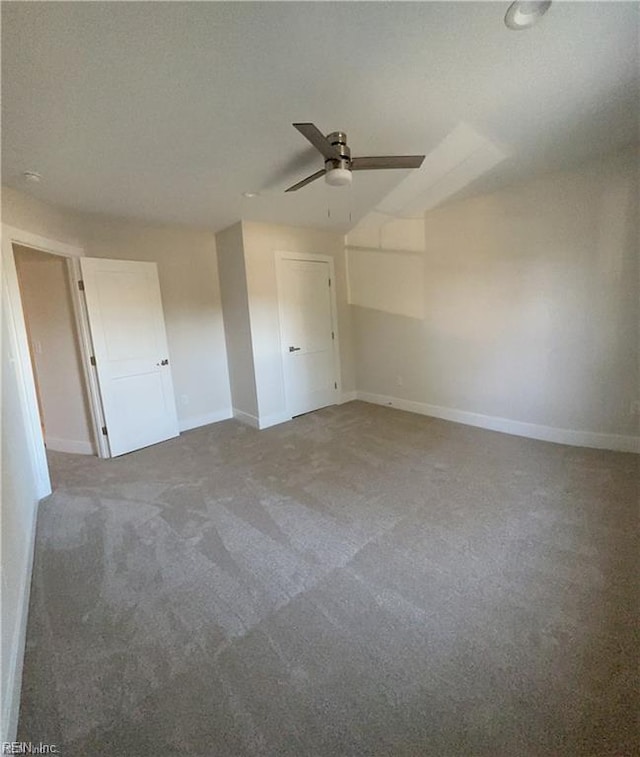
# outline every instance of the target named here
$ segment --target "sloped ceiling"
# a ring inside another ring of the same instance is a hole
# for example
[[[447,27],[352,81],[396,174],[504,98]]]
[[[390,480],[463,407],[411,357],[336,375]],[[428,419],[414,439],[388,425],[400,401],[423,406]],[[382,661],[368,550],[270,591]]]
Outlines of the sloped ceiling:
[[[290,125],[295,121],[314,121],[322,131],[346,130],[353,155],[431,153],[452,135],[469,128],[501,158],[469,177],[465,191],[481,191],[615,149],[638,139],[638,34],[640,18],[638,3],[554,3],[538,27],[516,33],[506,29],[502,21],[508,2],[341,2],[50,3],[26,2],[2,4],[2,181],[51,202],[79,210],[193,224],[220,230],[240,218],[345,230],[382,202],[411,172],[359,172],[350,188],[330,189],[321,180],[296,193],[283,194],[286,187],[323,166],[321,158]],[[434,160],[426,160],[420,178],[411,177],[418,189],[430,186]],[[23,171],[36,170],[44,176],[40,185],[24,185]],[[261,193],[252,200],[242,196],[247,190]]]

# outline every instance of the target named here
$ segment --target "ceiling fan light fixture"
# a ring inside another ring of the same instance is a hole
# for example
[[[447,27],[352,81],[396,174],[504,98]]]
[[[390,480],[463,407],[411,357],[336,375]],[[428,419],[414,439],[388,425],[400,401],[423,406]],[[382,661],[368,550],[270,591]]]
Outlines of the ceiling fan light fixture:
[[[326,172],[325,177],[326,183],[332,186],[344,186],[352,184],[352,174],[351,170],[344,168],[335,168]]]
[[[515,0],[509,7],[505,15],[504,20],[505,25],[512,30],[520,30],[529,28],[536,24],[548,10],[551,4],[551,0]]]

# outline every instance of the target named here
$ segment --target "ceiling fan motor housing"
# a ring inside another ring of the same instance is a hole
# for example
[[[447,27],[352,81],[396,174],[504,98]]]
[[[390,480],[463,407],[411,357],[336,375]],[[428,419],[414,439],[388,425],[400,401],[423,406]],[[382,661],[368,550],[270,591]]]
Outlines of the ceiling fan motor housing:
[[[350,170],[351,162],[351,153],[350,149],[347,145],[347,137],[346,133],[337,131],[327,135],[327,140],[342,156],[340,160],[331,158],[325,159],[325,167],[328,173],[333,170],[339,169]]]

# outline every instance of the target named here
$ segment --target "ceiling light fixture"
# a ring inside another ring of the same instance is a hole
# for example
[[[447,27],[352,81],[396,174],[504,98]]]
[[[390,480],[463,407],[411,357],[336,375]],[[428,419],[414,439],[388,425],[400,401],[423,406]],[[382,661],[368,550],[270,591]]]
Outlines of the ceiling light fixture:
[[[509,7],[505,15],[504,20],[505,25],[512,30],[520,30],[529,28],[536,24],[548,10],[551,4],[551,0],[515,0]]]
[[[23,177],[27,182],[34,183],[39,183],[43,177],[38,172],[32,171],[23,171]]]
[[[326,171],[325,178],[326,183],[332,186],[344,186],[352,184],[352,172],[348,169],[339,167]]]
[[[259,193],[257,192],[243,192],[242,195],[246,198],[255,198],[259,196]]]

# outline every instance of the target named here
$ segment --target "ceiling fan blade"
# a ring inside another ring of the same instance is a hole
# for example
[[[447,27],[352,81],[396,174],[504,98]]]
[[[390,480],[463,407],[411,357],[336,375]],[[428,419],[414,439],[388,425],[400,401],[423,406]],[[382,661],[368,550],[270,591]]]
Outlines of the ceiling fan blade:
[[[294,123],[293,126],[327,159],[331,159],[340,160],[342,156],[338,150],[332,145],[329,142],[319,129],[312,123]]]
[[[420,167],[425,157],[424,155],[415,155],[411,156],[387,156],[365,157],[359,157],[351,159],[351,170],[357,170],[396,169],[411,169]]]
[[[285,192],[290,192],[295,191],[303,187],[322,176],[326,173],[326,169],[322,169],[286,189]]]

